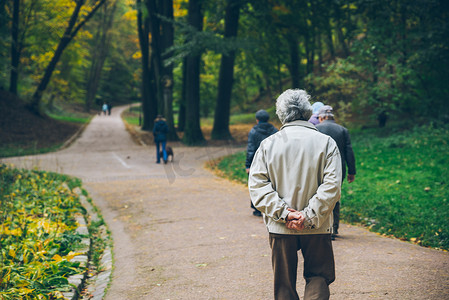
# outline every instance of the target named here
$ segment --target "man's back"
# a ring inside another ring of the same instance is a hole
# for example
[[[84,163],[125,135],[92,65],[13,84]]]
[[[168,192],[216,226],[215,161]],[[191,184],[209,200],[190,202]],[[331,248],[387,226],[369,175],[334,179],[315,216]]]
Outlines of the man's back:
[[[341,163],[336,144],[333,140],[317,131],[313,125],[306,121],[297,120],[284,125],[281,131],[264,140],[257,151],[252,165],[249,181],[250,192],[254,203],[259,201],[257,199],[265,198],[259,204],[264,207],[265,219],[269,232],[281,234],[295,234],[330,233],[331,221],[328,217],[335,203],[339,198],[341,181],[340,174]],[[279,199],[288,206],[299,211],[306,208],[314,212],[317,228],[310,230],[305,229],[300,232],[286,229],[285,224],[275,221],[280,216],[274,211],[283,211],[279,207]],[[275,195],[267,191],[272,189],[276,190]],[[332,199],[332,201],[322,201],[322,199]]]
[[[352,147],[348,130],[344,127],[338,124],[333,120],[324,120],[319,124],[315,126],[320,132],[330,136],[335,140],[339,149],[341,155],[342,165],[342,177],[344,180],[346,173],[346,164],[348,167],[348,174],[354,175],[356,173],[355,162],[355,158]]]
[[[260,122],[251,129],[248,136],[247,155],[245,164],[248,169],[252,162],[255,153],[259,147],[260,143],[266,138],[270,136],[278,131],[273,125],[267,122]]]

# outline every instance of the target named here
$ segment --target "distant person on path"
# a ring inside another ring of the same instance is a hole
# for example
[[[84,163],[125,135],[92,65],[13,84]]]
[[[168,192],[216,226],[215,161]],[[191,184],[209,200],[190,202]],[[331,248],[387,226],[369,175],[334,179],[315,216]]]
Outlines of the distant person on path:
[[[336,123],[334,119],[333,108],[328,105],[324,105],[319,112],[319,116],[320,124],[316,125],[316,128],[321,132],[333,138],[336,142],[341,155],[342,169],[342,185],[346,175],[346,165],[348,168],[348,173],[347,180],[349,184],[355,180],[356,169],[355,156],[352,147],[349,133],[346,128]],[[334,239],[338,234],[340,214],[340,201],[337,202],[333,211],[334,216],[332,239]]]
[[[251,164],[253,160],[254,155],[258,148],[260,144],[264,139],[278,131],[272,124],[268,123],[269,118],[269,114],[265,110],[261,109],[262,110],[257,111],[255,115],[257,124],[251,129],[248,135],[248,141],[247,150],[246,161],[245,165],[247,174],[249,174]],[[258,216],[262,216],[261,212],[254,207],[252,201],[250,201],[251,206],[254,210],[252,215]]]
[[[108,115],[111,115],[112,106],[110,102],[109,103],[108,101],[107,106]]]
[[[319,120],[318,113],[321,107],[325,105],[321,102],[316,102],[312,104],[312,115],[309,119],[308,121],[313,124],[316,125],[320,123]]]
[[[105,116],[107,114],[108,106],[106,103],[103,103],[102,107],[102,111]]]
[[[298,254],[301,249],[304,260],[304,270],[303,275],[306,281],[304,299],[328,299],[330,295],[329,286],[335,279],[335,268],[331,237],[332,223],[332,211],[336,202],[340,199],[341,187],[341,159],[336,142],[331,138],[321,133],[308,121],[313,111],[309,102],[310,96],[303,90],[289,89],[280,95],[276,102],[276,112],[283,125],[279,131],[262,142],[254,157],[250,170],[248,185],[252,201],[255,207],[262,212],[269,234],[269,241],[272,251],[272,264],[274,275],[274,299],[300,299],[296,290]]]
[[[165,119],[164,119],[162,115],[158,115],[154,122],[153,133],[156,146],[157,159],[156,163],[160,163],[161,156],[160,153],[160,147],[162,144],[162,156],[164,163],[167,163],[167,156],[166,145],[168,129],[168,126]]]

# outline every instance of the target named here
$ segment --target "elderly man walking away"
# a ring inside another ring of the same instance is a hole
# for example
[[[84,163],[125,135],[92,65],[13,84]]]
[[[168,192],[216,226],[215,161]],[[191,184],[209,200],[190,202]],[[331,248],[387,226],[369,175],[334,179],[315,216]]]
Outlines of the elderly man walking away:
[[[274,275],[274,299],[300,299],[296,290],[298,255],[300,249],[304,260],[304,277],[306,282],[304,299],[328,299],[330,295],[329,286],[335,279],[335,265],[331,239],[332,219],[332,211],[336,202],[340,199],[341,187],[341,161],[339,151],[335,141],[328,136],[321,133],[308,120],[313,112],[309,100],[310,96],[303,90],[287,90],[278,97],[276,104],[276,112],[283,125],[280,131],[262,141],[254,157],[250,170],[248,185],[253,205],[263,213],[265,223],[269,233],[269,240],[272,251],[272,264]]]
[[[333,138],[336,142],[341,155],[342,169],[342,185],[346,174],[346,165],[348,168],[348,174],[347,179],[348,183],[354,182],[356,172],[355,155],[354,155],[348,130],[344,127],[336,123],[334,119],[333,109],[330,105],[325,105],[320,108],[318,115],[320,123],[316,127],[319,131]],[[332,239],[335,240],[335,238],[338,234],[340,215],[340,201],[338,201],[333,211],[333,228]]]
[[[250,167],[253,160],[254,155],[258,148],[260,144],[264,139],[278,131],[272,124],[268,123],[269,117],[269,113],[262,109],[257,111],[255,115],[257,124],[251,129],[248,135],[248,140],[246,162],[245,161],[246,172],[249,174]],[[253,207],[253,216],[261,216],[261,212],[255,208],[251,200],[250,203],[252,209]]]

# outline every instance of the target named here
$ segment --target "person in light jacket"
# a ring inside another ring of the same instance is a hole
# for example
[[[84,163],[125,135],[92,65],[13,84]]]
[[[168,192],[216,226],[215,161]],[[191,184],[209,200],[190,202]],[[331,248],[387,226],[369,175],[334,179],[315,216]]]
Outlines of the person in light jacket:
[[[290,89],[280,95],[276,102],[276,112],[283,125],[279,131],[262,141],[251,164],[248,185],[252,202],[257,209],[262,212],[265,224],[269,233],[269,241],[272,251],[272,264],[274,275],[274,299],[300,299],[296,290],[298,251],[301,250],[304,260],[304,276],[306,283],[304,299],[328,299],[330,295],[329,286],[335,279],[335,270],[331,236],[333,220],[332,211],[341,194],[341,158],[336,142],[330,137],[321,133],[308,120],[313,112],[309,100],[310,96],[304,90]]]

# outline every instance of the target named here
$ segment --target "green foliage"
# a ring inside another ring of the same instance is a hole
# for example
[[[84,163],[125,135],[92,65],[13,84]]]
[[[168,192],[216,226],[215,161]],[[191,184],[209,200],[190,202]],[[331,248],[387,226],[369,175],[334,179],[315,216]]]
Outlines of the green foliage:
[[[353,148],[355,152],[357,164],[357,171],[356,180],[349,185],[346,181],[343,185],[341,203],[341,216],[344,221],[351,223],[361,224],[378,233],[414,242],[424,246],[439,248],[449,250],[449,224],[446,219],[449,214],[449,183],[444,176],[449,170],[449,126],[425,126],[406,131],[391,130],[361,131],[351,133]],[[223,176],[247,184],[247,177],[244,169],[245,151],[224,158],[217,163],[217,168],[222,172]]]
[[[449,42],[443,36],[448,34],[448,27],[449,6],[439,1],[426,1],[425,5],[420,1],[409,1],[401,0],[393,2],[387,0],[375,1],[355,1],[357,8],[356,13],[365,18],[364,24],[359,24],[356,38],[352,41],[351,56],[329,63],[326,72],[320,76],[310,74],[307,80],[309,87],[328,103],[338,106],[342,103],[350,104],[349,114],[373,115],[374,119],[382,116],[391,117],[397,114],[415,118],[431,117],[446,118],[449,111],[445,102],[449,92],[448,88],[449,72],[445,65],[449,64]]]
[[[241,151],[229,156],[224,157],[218,161],[215,167],[220,170],[220,174],[229,179],[238,181],[244,184],[248,184],[247,183],[248,176],[245,170],[246,151]]]
[[[442,176],[448,172],[449,158],[449,127],[436,128],[430,127],[422,127],[406,132],[402,132],[384,137],[379,137],[374,133],[367,133],[361,132],[353,136],[353,143],[358,164],[358,173],[353,184],[344,184],[342,199],[342,215],[345,220],[366,225],[373,231],[407,240],[411,240],[425,246],[449,249],[449,225],[446,218],[449,214],[448,189],[449,183]]]
[[[251,112],[262,106],[260,99],[273,99],[285,89],[292,87],[293,73],[300,86],[310,92],[314,100],[334,105],[340,122],[344,124],[359,117],[357,127],[370,126],[383,114],[391,121],[393,116],[449,118],[449,109],[446,104],[449,91],[449,38],[449,6],[445,1],[433,0],[406,1],[400,0],[305,1],[263,0],[241,2],[238,35],[236,39],[223,39],[226,1],[202,1],[203,30],[199,32],[187,24],[188,1],[174,1],[175,17],[173,21],[160,16],[162,22],[173,22],[175,30],[175,44],[163,54],[165,64],[171,64],[174,69],[173,104],[176,112],[182,97],[182,60],[190,53],[202,53],[200,104],[201,117],[207,117],[212,114],[217,96],[217,84],[221,54],[236,51],[231,113]],[[31,96],[44,71],[64,30],[73,7],[73,0],[45,1],[23,0],[21,4],[20,36],[21,56],[19,71],[19,93],[25,99]],[[135,1],[118,1],[113,26],[110,30],[108,51],[96,99],[99,106],[103,102],[128,103],[140,97],[141,81],[140,51],[137,37]],[[98,45],[97,30],[103,22],[100,10],[81,30],[65,51],[53,75],[44,98],[51,106],[63,102],[79,103],[85,98],[89,69]],[[12,0],[0,5],[0,70],[0,87],[7,89],[10,69],[11,23]]]
[[[361,68],[348,60],[342,59],[338,59],[333,63],[329,64],[326,68],[324,76],[318,76],[311,74],[306,77],[307,85],[305,89],[313,95],[317,95],[313,98],[314,102],[319,101],[333,106],[334,110],[338,113],[338,119],[341,124],[345,124],[352,116],[354,111],[360,110],[368,105],[367,99],[364,97],[359,97],[359,91],[364,89],[363,83],[360,79]]]
[[[69,261],[78,254],[70,251],[78,247],[81,238],[75,231],[78,225],[73,215],[84,213],[77,195],[70,190],[80,185],[80,180],[52,173],[29,171],[13,169],[5,165],[0,165],[0,246],[0,299],[16,299],[20,297],[24,299],[53,299],[62,297],[61,291],[66,291],[70,286],[67,280],[69,275],[81,273],[85,270],[78,263]]]

